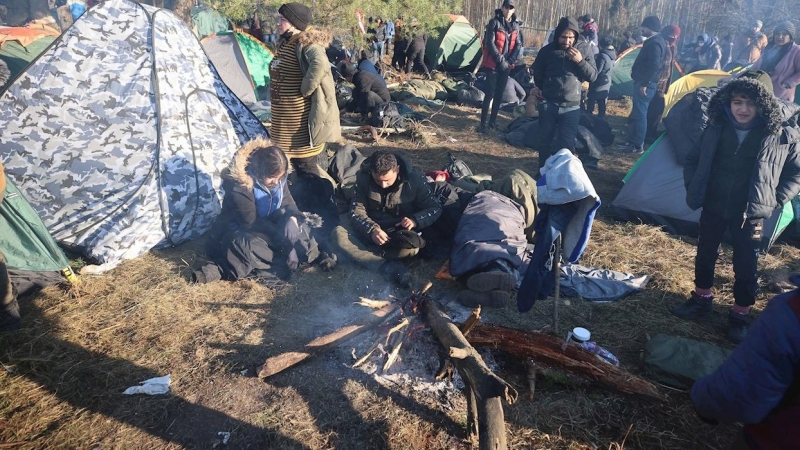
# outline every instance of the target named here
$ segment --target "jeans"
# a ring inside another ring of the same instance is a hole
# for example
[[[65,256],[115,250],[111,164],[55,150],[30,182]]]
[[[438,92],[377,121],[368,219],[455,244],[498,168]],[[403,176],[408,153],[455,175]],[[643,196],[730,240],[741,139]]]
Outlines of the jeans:
[[[487,124],[487,115],[489,115],[488,126],[494,126],[498,114],[506,84],[509,76],[509,72],[504,72],[489,70],[484,71],[486,75],[485,94],[482,105],[480,125],[483,126]],[[491,106],[491,115],[488,114]]]
[[[735,280],[733,290],[735,303],[740,306],[750,306],[754,304],[758,288],[757,267],[757,262],[761,244],[761,236],[754,237],[754,230],[760,226],[763,230],[763,220],[748,220],[742,225],[742,218],[726,219],[722,216],[704,211],[701,213],[697,254],[695,260],[695,286],[702,289],[710,289],[714,283],[714,275],[716,263],[719,255],[719,247],[726,229],[730,236],[733,249],[733,268]],[[759,234],[764,234],[762,229]]]
[[[658,137],[658,125],[662,118],[665,107],[665,94],[657,93],[651,101],[647,110],[647,123],[645,139],[646,142],[654,142]]]
[[[637,148],[642,148],[644,143],[645,135],[647,128],[647,112],[649,105],[655,94],[657,82],[650,82],[646,88],[646,94],[642,95],[640,91],[641,86],[635,83],[633,97],[633,107],[629,117],[628,141]]]
[[[382,40],[381,42],[377,42],[373,43],[373,45],[375,52],[375,56],[378,57],[378,61],[382,61],[384,54],[384,43]]]
[[[568,148],[573,153],[575,148],[575,142],[579,125],[581,112],[579,107],[570,108],[566,111],[553,103],[547,102],[542,102],[539,106],[539,140],[538,144],[539,160],[539,166],[543,168],[545,160],[557,151],[563,148]]]

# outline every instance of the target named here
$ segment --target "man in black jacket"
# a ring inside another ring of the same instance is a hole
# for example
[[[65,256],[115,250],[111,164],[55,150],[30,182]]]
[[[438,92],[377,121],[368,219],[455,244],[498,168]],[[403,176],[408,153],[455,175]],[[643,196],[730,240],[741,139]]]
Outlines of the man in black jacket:
[[[411,73],[412,67],[415,69],[424,73],[426,79],[430,79],[431,76],[428,68],[424,61],[427,38],[427,34],[418,32],[416,27],[412,24],[412,34],[408,39],[408,43],[405,49],[406,59],[405,73]]]
[[[523,47],[522,36],[517,19],[514,13],[516,0],[504,0],[501,9],[495,10],[495,15],[488,23],[484,34],[482,48],[483,54],[481,71],[486,74],[485,96],[482,105],[480,124],[478,131],[484,135],[487,131],[487,116],[489,116],[488,125],[489,130],[495,128],[495,123],[509,75],[521,53]],[[488,115],[491,104],[491,116]]]
[[[655,16],[647,16],[641,24],[642,35],[647,38],[634,63],[631,72],[631,77],[634,85],[633,100],[633,107],[629,117],[628,144],[624,151],[635,153],[642,153],[647,127],[647,111],[650,103],[655,95],[664,62],[664,56],[667,51],[667,44],[663,36],[659,33],[661,29],[660,20]]]
[[[543,168],[545,160],[558,150],[566,148],[573,152],[580,119],[581,86],[583,82],[592,82],[596,80],[597,71],[593,54],[589,43],[579,38],[580,32],[576,19],[570,17],[562,17],[554,32],[554,41],[542,48],[532,66],[535,85],[542,91],[544,99],[539,106],[539,116],[540,132],[538,145],[539,157],[539,166]]]
[[[353,100],[355,107],[355,111],[361,113],[362,121],[366,121],[369,114],[374,112],[377,107],[382,106],[389,102],[391,99],[389,91],[384,81],[380,76],[367,71],[357,69],[351,64],[345,64],[341,70],[342,76],[349,82],[353,83],[355,87],[353,90]]]

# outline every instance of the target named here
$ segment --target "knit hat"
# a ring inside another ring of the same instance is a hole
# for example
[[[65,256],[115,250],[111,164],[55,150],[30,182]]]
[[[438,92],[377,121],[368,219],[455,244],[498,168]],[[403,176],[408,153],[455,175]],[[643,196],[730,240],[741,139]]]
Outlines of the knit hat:
[[[763,27],[763,22],[760,20],[755,20],[755,21],[751,23],[753,24],[750,26],[759,28],[759,29]]]
[[[670,45],[674,45],[680,37],[681,31],[680,27],[675,24],[671,24],[666,26],[661,30],[661,34]]]
[[[301,31],[305,31],[312,19],[312,12],[308,7],[299,3],[285,3],[279,7],[278,13],[288,20],[293,26]]]
[[[773,34],[779,31],[785,31],[790,35],[793,40],[796,33],[796,29],[794,24],[790,21],[786,20],[787,21],[780,22],[776,25],[774,29]]]
[[[645,27],[655,32],[662,29],[659,18],[656,16],[648,16],[643,19],[641,26]]]

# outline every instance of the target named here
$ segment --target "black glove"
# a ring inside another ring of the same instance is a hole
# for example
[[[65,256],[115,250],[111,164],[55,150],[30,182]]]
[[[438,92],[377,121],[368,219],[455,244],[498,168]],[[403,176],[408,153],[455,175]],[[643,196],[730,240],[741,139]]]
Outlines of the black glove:
[[[510,67],[507,61],[503,58],[502,58],[498,66],[498,70],[502,72],[508,72],[510,71]]]

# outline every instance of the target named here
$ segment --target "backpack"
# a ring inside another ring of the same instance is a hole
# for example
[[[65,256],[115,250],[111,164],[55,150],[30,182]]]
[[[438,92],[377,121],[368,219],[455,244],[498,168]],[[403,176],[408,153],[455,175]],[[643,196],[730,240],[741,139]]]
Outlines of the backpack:
[[[473,175],[473,173],[465,161],[458,159],[454,158],[453,154],[448,151],[448,156],[449,162],[443,170],[449,173],[451,177],[451,180],[455,181],[461,178]]]
[[[397,102],[389,102],[385,104],[376,106],[371,115],[370,120],[370,125],[382,128],[402,128],[405,124],[405,118],[401,115]]]

